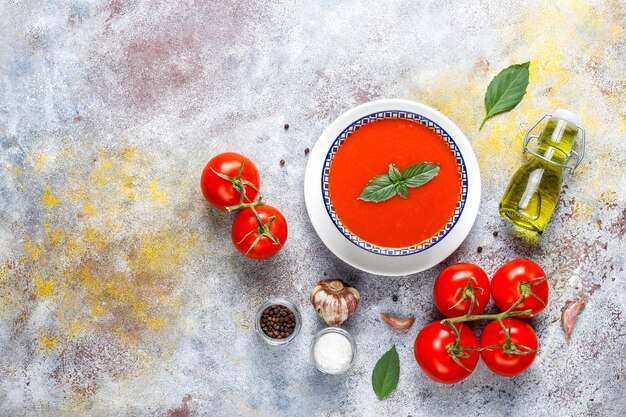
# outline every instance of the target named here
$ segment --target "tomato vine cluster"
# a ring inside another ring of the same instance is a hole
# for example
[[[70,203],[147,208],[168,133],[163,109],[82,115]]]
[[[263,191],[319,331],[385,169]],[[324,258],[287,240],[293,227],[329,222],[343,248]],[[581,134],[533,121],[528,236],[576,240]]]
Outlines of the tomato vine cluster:
[[[416,338],[414,349],[416,360],[425,373],[435,381],[448,384],[459,382],[469,376],[475,369],[480,357],[493,372],[502,376],[515,376],[525,371],[533,363],[538,347],[538,339],[532,327],[522,319],[533,317],[547,306],[549,289],[545,273],[539,265],[527,259],[518,259],[505,264],[496,272],[490,282],[486,273],[478,266],[468,263],[455,264],[443,270],[439,275],[434,286],[434,301],[438,310],[448,318],[431,323],[422,329]],[[483,330],[479,341],[474,332],[466,323],[477,320],[492,320]],[[501,312],[493,314],[481,314],[491,297]]]
[[[255,259],[265,259],[276,255],[282,248],[287,238],[288,231],[286,219],[279,210],[271,206],[264,204],[260,195],[260,176],[257,168],[251,160],[238,153],[230,152],[217,155],[210,160],[203,171],[201,179],[201,187],[203,194],[209,203],[221,210],[233,211],[240,210],[233,223],[231,234],[232,240],[238,251],[248,257]]]

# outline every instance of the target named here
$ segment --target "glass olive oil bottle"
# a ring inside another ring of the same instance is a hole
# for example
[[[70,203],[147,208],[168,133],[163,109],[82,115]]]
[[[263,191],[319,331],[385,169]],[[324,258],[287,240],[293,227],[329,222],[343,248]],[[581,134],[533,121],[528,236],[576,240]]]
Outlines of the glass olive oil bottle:
[[[528,160],[514,175],[499,205],[500,214],[506,219],[518,226],[537,232],[543,232],[556,206],[561,189],[562,183],[563,169],[573,170],[577,167],[584,155],[584,130],[578,126],[577,116],[567,110],[559,109],[552,115],[545,115],[527,132],[524,142],[524,153],[532,154]],[[539,136],[532,135],[533,131],[545,118],[549,118],[545,127]],[[580,132],[582,141],[580,153],[573,149]],[[536,150],[532,150],[528,145],[533,138],[538,142]]]

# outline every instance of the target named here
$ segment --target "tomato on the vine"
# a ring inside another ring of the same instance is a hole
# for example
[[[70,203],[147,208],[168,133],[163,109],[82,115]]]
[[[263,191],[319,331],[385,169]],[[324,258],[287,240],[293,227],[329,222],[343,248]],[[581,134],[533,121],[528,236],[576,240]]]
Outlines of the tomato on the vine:
[[[244,196],[243,203],[249,203],[255,200],[259,192],[260,182],[260,178],[259,173],[254,163],[249,159],[238,153],[230,152],[217,155],[210,160],[205,167],[201,177],[201,188],[204,196],[212,205],[219,209],[224,210],[228,207],[238,205],[241,200],[241,191],[244,190]]]
[[[472,329],[462,323],[454,324],[460,335],[460,345],[455,347],[456,337],[455,333],[450,325],[439,322],[432,322],[421,330],[415,339],[414,352],[417,363],[428,376],[439,383],[450,384],[463,380],[473,372],[477,365],[479,357],[478,351],[473,349],[478,347],[478,341]],[[462,348],[473,348],[466,350]],[[456,362],[454,358],[460,363]]]
[[[491,284],[491,292],[495,303],[500,310],[506,311],[515,304],[524,293],[525,295],[521,303],[515,307],[512,311],[532,310],[533,317],[544,309],[548,302],[549,288],[545,273],[541,267],[535,263],[527,259],[517,259],[507,263],[497,270],[492,279]],[[520,314],[519,318],[527,318],[530,316]]]
[[[233,242],[239,252],[250,258],[257,259],[265,259],[276,255],[282,248],[286,241],[288,232],[287,223],[282,213],[277,209],[271,206],[265,205],[259,205],[253,208],[246,208],[237,215],[234,221],[231,234]]]
[[[480,314],[489,302],[490,292],[490,283],[487,275],[482,268],[470,263],[457,263],[446,268],[440,273],[435,282],[434,287],[434,301],[437,308],[441,313],[448,317],[457,317],[467,314],[469,310],[472,296],[474,297],[474,306],[472,309],[472,314]]]
[[[503,324],[510,336],[510,340],[508,341],[504,330],[498,321],[494,321],[485,327],[480,337],[481,356],[487,366],[496,374],[509,377],[517,375],[523,372],[530,367],[536,356],[536,351],[538,347],[538,340],[534,330],[527,322],[513,318],[501,320]]]

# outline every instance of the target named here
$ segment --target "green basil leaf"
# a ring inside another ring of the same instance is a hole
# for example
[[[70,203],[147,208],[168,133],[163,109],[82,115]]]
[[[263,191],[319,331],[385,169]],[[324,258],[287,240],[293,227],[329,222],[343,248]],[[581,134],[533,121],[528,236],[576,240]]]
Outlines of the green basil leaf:
[[[501,71],[490,83],[484,98],[486,111],[486,115],[480,126],[479,131],[487,120],[497,114],[509,111],[515,107],[522,99],[525,94],[529,81],[529,66],[530,62],[525,62],[527,63],[512,65]]]
[[[397,194],[401,197],[405,199],[409,198],[408,197],[408,189],[407,185],[403,182],[396,184],[395,189]]]
[[[358,199],[370,202],[380,202],[385,201],[397,195],[404,199],[408,199],[408,188],[412,188],[420,186],[431,180],[438,174],[440,167],[438,164],[425,162],[415,164],[407,168],[402,173],[393,163],[390,164],[388,173],[376,177],[367,184]]]
[[[403,178],[401,171],[392,163],[391,165],[390,163],[388,175],[392,182],[396,183],[402,180]]]
[[[374,178],[368,183],[362,192],[358,199],[371,202],[381,202],[389,199],[396,195],[395,183],[390,180],[388,173]]]
[[[440,167],[438,164],[430,163],[418,163],[413,165],[406,168],[402,174],[405,179],[404,182],[405,185],[412,188],[420,186],[430,181],[438,174]]]
[[[395,345],[379,359],[374,368],[372,375],[372,384],[374,391],[380,400],[386,397],[396,389],[399,380],[400,366],[399,357]]]

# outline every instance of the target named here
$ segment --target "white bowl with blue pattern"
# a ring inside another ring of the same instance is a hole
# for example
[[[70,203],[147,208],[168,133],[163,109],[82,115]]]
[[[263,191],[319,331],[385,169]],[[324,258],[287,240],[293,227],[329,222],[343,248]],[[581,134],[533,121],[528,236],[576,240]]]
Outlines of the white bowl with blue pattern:
[[[314,228],[323,242],[334,254],[347,263],[359,269],[373,274],[391,276],[407,275],[423,271],[440,263],[456,250],[467,236],[473,225],[478,211],[481,192],[480,172],[475,155],[468,140],[458,127],[448,118],[431,107],[412,101],[396,99],[388,99],[369,102],[354,108],[341,115],[325,129],[310,153],[305,175],[305,199],[308,213]],[[363,240],[344,227],[335,213],[328,191],[328,176],[332,159],[340,145],[351,132],[370,122],[386,118],[399,118],[408,119],[422,124],[434,131],[447,143],[457,160],[462,183],[462,192],[453,217],[441,231],[430,239],[413,246],[404,248],[387,248],[377,246]]]

